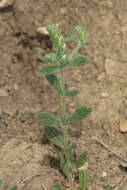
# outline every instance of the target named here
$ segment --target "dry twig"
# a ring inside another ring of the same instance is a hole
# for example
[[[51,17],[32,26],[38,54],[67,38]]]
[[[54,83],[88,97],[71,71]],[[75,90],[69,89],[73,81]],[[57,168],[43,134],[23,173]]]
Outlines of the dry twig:
[[[118,158],[124,162],[127,163],[127,160],[126,160],[120,155],[114,151],[110,149],[107,145],[97,138],[95,138],[93,139],[97,142],[110,152]]]

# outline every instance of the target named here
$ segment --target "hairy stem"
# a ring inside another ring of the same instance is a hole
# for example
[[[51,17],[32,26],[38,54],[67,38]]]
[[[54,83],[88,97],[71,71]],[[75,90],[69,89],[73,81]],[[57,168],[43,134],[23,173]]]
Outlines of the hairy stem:
[[[61,88],[62,92],[61,99],[61,112],[62,124],[64,139],[64,149],[66,149],[68,145],[68,126],[64,124],[66,122],[64,122],[66,118],[66,108],[65,93],[65,83],[64,74],[64,70],[62,67],[60,74],[61,72]]]

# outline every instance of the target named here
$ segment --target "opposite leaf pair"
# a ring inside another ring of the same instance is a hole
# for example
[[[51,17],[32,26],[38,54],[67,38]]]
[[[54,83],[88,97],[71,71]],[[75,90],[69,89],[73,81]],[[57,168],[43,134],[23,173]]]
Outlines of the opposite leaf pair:
[[[75,111],[72,115],[69,115],[65,116],[65,120],[63,121],[62,122],[62,118],[58,118],[54,115],[50,113],[45,112],[41,112],[36,115],[36,117],[41,124],[43,124],[45,132],[45,134],[53,143],[61,148],[65,147],[64,146],[64,142],[62,129],[61,124],[62,123],[64,122],[65,125],[67,125],[69,124],[85,118],[91,111],[91,108],[87,107],[81,107]]]
[[[58,55],[54,54],[48,54],[48,55],[40,59],[42,61],[47,62],[55,64],[51,66],[46,66],[39,69],[39,71],[45,74],[50,74],[55,72],[61,69],[62,68],[69,67],[80,66],[86,63],[87,63],[88,59],[87,58],[83,56],[79,56],[73,59],[69,60],[67,57],[67,56],[62,57],[61,59],[56,56]]]

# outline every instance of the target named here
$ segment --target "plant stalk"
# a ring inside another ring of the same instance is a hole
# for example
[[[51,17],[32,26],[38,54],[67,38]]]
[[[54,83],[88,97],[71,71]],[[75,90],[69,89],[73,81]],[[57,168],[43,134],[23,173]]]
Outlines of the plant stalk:
[[[60,71],[61,77],[61,89],[62,93],[61,98],[61,104],[60,108],[61,112],[62,124],[63,131],[64,141],[64,147],[65,151],[68,146],[68,127],[65,123],[66,115],[66,103],[65,96],[66,98],[65,93],[66,92],[65,85],[65,81],[64,72],[64,68],[62,67]],[[81,47],[80,41],[72,52],[70,56],[69,57],[70,59],[78,52]]]
[[[63,130],[64,142],[64,149],[66,149],[68,145],[68,126],[63,123],[65,123],[66,115],[66,108],[65,93],[66,89],[65,88],[65,83],[64,72],[64,68],[61,68],[61,73],[60,71],[61,75],[61,88],[62,92],[61,99],[61,111],[62,125]]]

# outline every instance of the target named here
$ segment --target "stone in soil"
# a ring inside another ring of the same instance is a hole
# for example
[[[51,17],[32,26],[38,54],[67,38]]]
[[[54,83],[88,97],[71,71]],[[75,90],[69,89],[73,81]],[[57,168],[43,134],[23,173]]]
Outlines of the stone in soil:
[[[127,119],[124,119],[120,120],[120,132],[125,133],[127,133]]]

